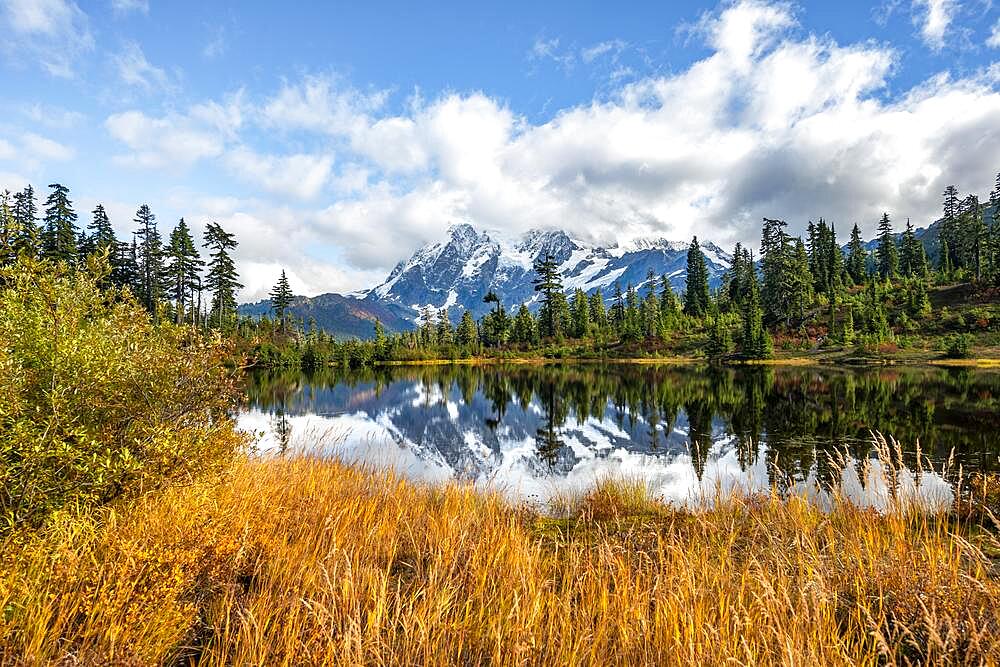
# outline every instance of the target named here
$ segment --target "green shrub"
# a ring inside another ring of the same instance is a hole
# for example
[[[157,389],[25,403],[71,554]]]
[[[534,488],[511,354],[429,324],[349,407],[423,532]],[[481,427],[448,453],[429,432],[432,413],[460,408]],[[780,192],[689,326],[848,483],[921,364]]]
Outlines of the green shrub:
[[[156,324],[128,293],[98,288],[105,269],[95,263],[86,272],[27,258],[0,270],[0,463],[0,533],[16,525],[37,525],[52,511],[67,505],[82,506],[99,504],[180,478],[187,479],[208,468],[222,464],[242,441],[228,415],[237,396],[235,379],[222,368],[222,345],[208,342],[189,328],[166,323]]]
[[[945,357],[959,359],[968,358],[971,354],[972,337],[968,334],[956,334],[947,338],[945,353]]]

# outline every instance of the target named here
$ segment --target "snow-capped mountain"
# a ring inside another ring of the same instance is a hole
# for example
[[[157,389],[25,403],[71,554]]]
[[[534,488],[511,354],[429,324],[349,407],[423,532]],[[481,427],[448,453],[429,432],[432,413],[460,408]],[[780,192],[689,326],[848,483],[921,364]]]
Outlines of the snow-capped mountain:
[[[580,288],[590,295],[599,288],[609,299],[617,282],[623,290],[630,284],[642,288],[651,269],[657,277],[666,274],[678,294],[685,288],[687,244],[659,239],[643,239],[628,244],[603,247],[575,240],[562,230],[533,230],[513,239],[496,239],[466,223],[450,227],[447,240],[425,246],[396,266],[384,282],[366,293],[363,298],[391,307],[402,316],[416,320],[424,307],[469,309],[477,318],[490,308],[481,300],[489,290],[495,291],[509,309],[526,302],[533,311],[539,303],[531,281],[536,277],[532,265],[549,254],[557,262],[567,293]],[[711,284],[715,287],[730,264],[730,255],[711,243],[701,245],[706,258]]]

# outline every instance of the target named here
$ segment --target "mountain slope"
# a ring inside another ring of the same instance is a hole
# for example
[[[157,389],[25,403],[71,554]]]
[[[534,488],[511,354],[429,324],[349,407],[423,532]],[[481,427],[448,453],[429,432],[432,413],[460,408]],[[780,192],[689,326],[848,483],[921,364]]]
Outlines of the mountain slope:
[[[481,298],[490,290],[495,291],[509,309],[526,302],[533,311],[539,305],[533,287],[533,263],[550,254],[557,263],[567,292],[580,288],[590,295],[600,288],[608,298],[616,282],[624,289],[630,284],[639,287],[646,282],[647,273],[652,270],[658,278],[665,273],[676,291],[681,292],[685,285],[687,244],[671,242],[661,239],[635,242],[626,246],[604,247],[586,244],[570,237],[566,232],[534,230],[512,240],[496,240],[466,224],[451,227],[446,240],[423,247],[407,260],[399,263],[384,282],[368,292],[364,301],[394,306],[397,312],[415,319],[423,307],[469,309],[477,318],[489,310]],[[730,256],[712,243],[703,245],[712,286],[719,286],[723,272],[729,267]]]
[[[311,318],[315,319],[318,328],[334,336],[346,337],[371,338],[374,334],[374,323],[378,319],[388,331],[402,331],[413,327],[410,322],[400,317],[390,308],[380,303],[332,293],[327,293],[312,297],[296,296],[289,308],[289,312],[292,317],[301,318],[308,322]],[[255,303],[240,305],[239,314],[246,316],[259,317],[272,315],[270,300],[263,300]]]

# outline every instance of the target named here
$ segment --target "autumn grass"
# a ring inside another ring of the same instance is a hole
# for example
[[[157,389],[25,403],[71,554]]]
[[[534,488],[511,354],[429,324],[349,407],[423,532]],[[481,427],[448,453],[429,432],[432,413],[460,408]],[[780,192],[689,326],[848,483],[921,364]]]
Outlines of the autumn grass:
[[[339,664],[906,664],[994,664],[1000,661],[1000,586],[995,565],[950,516],[932,517],[901,505],[884,514],[839,501],[826,513],[798,497],[726,497],[699,511],[676,510],[655,501],[641,482],[605,480],[584,496],[564,498],[558,512],[540,512],[464,486],[423,487],[384,473],[350,468],[328,460],[300,457],[280,460],[242,460],[224,478],[150,494],[133,503],[82,516],[59,513],[42,532],[3,547],[0,571],[0,664],[72,664]],[[987,529],[980,537],[995,550],[996,537]]]

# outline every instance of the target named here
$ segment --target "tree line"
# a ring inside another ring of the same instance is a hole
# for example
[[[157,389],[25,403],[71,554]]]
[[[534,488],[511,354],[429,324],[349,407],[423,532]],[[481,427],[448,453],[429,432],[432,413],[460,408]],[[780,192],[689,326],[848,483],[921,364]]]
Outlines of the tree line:
[[[374,341],[335,342],[314,331],[303,339],[311,358],[360,365],[373,360],[459,356],[487,351],[514,352],[567,343],[585,343],[593,353],[634,348],[675,350],[682,339],[695,340],[697,350],[712,358],[764,359],[772,355],[774,335],[792,335],[812,326],[818,344],[873,347],[893,342],[931,315],[930,290],[935,283],[972,282],[982,285],[1000,285],[1000,222],[995,212],[987,225],[987,210],[1000,210],[1000,173],[986,202],[973,195],[960,199],[954,185],[945,188],[938,242],[930,254],[909,219],[898,236],[888,211],[878,220],[875,247],[870,253],[856,223],[852,227],[847,245],[843,249],[834,225],[823,219],[808,223],[804,237],[789,234],[785,220],[763,218],[759,254],[737,243],[719,289],[711,290],[706,259],[696,236],[689,245],[684,290],[676,294],[667,276],[649,273],[640,285],[614,283],[609,295],[599,288],[589,295],[579,288],[566,293],[556,258],[544,256],[534,264],[536,297],[508,312],[501,296],[490,290],[483,298],[490,310],[478,320],[466,309],[454,322],[448,309],[423,308],[414,331],[391,335],[376,321]],[[287,300],[275,300],[274,294],[282,294],[280,283],[272,297],[282,323]],[[701,332],[700,340],[690,332]]]
[[[198,326],[231,329],[236,321],[236,293],[242,286],[231,254],[238,244],[234,236],[215,221],[207,224],[200,251],[184,218],[180,218],[165,240],[159,229],[156,216],[147,203],[139,206],[132,221],[135,227],[130,241],[118,239],[104,205],[96,205],[86,226],[81,228],[68,187],[53,182],[40,210],[34,188],[30,184],[14,194],[7,190],[0,194],[0,264],[10,264],[21,255],[65,263],[71,267],[84,266],[93,258],[100,258],[111,267],[106,279],[108,285],[128,289],[152,315]]]

